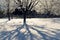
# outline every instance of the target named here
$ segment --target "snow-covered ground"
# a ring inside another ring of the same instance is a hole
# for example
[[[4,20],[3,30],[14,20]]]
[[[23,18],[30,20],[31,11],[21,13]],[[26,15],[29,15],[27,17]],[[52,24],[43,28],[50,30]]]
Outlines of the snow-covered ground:
[[[11,19],[9,22],[8,19],[0,19],[0,40],[60,40],[60,18],[29,18],[31,19],[27,19],[27,24],[24,28],[23,25],[23,19]],[[22,28],[21,29],[21,27],[22,27]]]

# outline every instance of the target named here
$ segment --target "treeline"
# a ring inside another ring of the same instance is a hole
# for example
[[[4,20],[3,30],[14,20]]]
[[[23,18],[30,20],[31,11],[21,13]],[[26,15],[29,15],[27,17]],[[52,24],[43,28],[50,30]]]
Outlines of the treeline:
[[[6,0],[6,2],[7,4],[6,4],[7,10],[6,10],[8,12],[4,13],[4,11],[0,11],[0,18],[5,18],[8,17],[10,19],[10,16],[11,18],[16,17],[16,18],[23,18],[25,15],[27,18],[56,18],[56,17],[60,17],[60,7],[59,7],[60,2],[59,1],[51,0],[50,1],[44,0],[44,2],[40,0],[27,0],[27,1],[26,0],[25,1],[23,0],[21,1],[21,0],[14,0],[14,3],[17,5],[17,8],[14,7],[16,5],[14,5],[12,10],[15,8],[15,11],[11,12],[10,8],[11,9],[11,5],[10,4],[11,4],[11,0]],[[39,9],[39,12],[36,12],[37,11],[37,9]],[[18,9],[18,6],[20,9]],[[59,14],[59,15],[56,15],[56,14]],[[40,3],[41,5],[39,5]],[[40,7],[38,8],[38,6]],[[44,13],[42,13],[43,11]],[[45,3],[44,3],[45,2]],[[49,2],[49,3],[48,2]],[[50,5],[49,5],[50,4]],[[1,9],[1,8],[0,8]],[[36,9],[37,8],[37,9]]]
[[[50,14],[52,13],[42,13],[44,14],[39,13],[34,10],[32,11],[28,11],[30,12],[26,14],[27,18],[60,18],[60,15]],[[14,9],[16,10],[11,13],[10,14],[10,15],[13,19],[13,17],[19,18],[23,18],[23,12],[19,9]],[[8,17],[7,14],[4,14],[4,11],[0,11],[0,18],[4,18]]]

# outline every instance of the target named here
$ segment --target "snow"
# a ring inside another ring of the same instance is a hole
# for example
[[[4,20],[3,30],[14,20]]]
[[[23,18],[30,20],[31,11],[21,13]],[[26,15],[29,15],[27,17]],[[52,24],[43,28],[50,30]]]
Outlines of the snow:
[[[0,39],[2,40],[6,39],[4,40],[60,40],[60,18],[27,18],[27,23],[26,27],[27,28],[23,27],[23,19],[11,19],[9,22],[8,19],[0,19]],[[10,36],[11,39],[9,39]],[[20,29],[19,30],[19,28],[20,28]],[[2,36],[2,34],[3,34],[3,35]],[[7,36],[8,36],[8,37],[7,38]]]

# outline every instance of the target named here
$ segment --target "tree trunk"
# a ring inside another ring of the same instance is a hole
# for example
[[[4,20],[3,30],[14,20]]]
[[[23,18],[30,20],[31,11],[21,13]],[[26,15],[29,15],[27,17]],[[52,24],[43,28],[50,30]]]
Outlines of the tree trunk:
[[[26,13],[24,13],[23,17],[24,15],[24,18],[23,23],[26,24]]]
[[[10,13],[7,13],[8,20],[10,21]]]

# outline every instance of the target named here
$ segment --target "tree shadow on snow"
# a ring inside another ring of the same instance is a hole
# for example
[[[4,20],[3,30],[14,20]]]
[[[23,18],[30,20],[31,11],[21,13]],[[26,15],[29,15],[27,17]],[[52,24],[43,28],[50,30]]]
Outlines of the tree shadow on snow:
[[[28,24],[24,25],[24,23],[22,26],[15,29],[16,30],[8,31],[4,31],[0,32],[0,40],[60,40],[60,39],[56,38],[57,34],[57,32],[52,30],[57,30],[55,29],[51,30],[44,28],[46,27],[41,26],[31,25],[26,25]],[[44,31],[40,30],[38,30],[40,29],[44,29],[42,30],[47,30],[55,34],[54,36],[50,34],[48,36],[48,33]],[[32,33],[31,30],[31,28],[33,32],[33,30],[36,31],[39,35],[38,37],[37,35]],[[21,29],[25,28],[26,30],[24,33],[19,30],[23,30]],[[38,28],[39,28],[39,29],[36,29]],[[60,33],[60,32],[59,31],[59,33]],[[40,36],[41,36],[41,37],[40,38]]]

